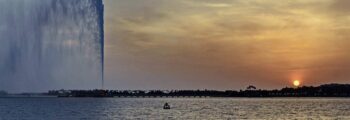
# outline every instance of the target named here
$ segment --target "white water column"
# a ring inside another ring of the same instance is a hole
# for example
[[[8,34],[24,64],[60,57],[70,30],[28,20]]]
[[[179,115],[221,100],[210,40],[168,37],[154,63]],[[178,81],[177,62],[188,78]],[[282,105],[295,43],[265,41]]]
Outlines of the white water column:
[[[104,44],[103,29],[103,5],[102,0],[0,0],[0,90],[6,90],[12,92],[32,92],[45,91],[53,89],[89,89],[100,88],[103,83],[103,48]]]

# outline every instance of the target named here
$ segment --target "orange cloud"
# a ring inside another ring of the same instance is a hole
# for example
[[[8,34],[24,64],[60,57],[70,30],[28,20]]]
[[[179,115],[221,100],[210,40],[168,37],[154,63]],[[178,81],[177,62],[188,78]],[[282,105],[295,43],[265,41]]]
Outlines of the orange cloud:
[[[178,87],[190,87],[185,83],[191,81],[191,85],[200,88],[208,87],[221,88],[239,87],[249,84],[256,84],[263,87],[284,87],[292,79],[302,79],[304,85],[311,85],[329,82],[346,82],[350,75],[347,75],[350,57],[348,45],[349,32],[349,16],[342,11],[347,8],[342,6],[346,0],[309,0],[277,1],[273,0],[227,1],[193,1],[183,0],[173,1],[151,0],[146,2],[106,1],[107,15],[111,16],[107,20],[107,40],[110,45],[116,46],[106,51],[112,58],[124,61],[111,61],[110,64],[122,65],[127,64],[134,64],[130,67],[143,69],[136,72],[150,72],[129,83],[136,86],[137,81],[147,81],[170,87],[165,84],[174,80],[179,82]],[[147,78],[157,78],[159,75],[162,80],[150,80]],[[335,17],[335,14],[342,13],[342,17]],[[132,77],[126,73],[125,78]]]

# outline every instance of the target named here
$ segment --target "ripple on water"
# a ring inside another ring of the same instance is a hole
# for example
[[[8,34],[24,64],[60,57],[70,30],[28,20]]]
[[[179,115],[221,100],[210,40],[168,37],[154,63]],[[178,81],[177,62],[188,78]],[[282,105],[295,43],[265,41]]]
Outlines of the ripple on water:
[[[28,119],[32,120],[49,119],[131,119],[310,119],[350,119],[350,99],[340,98],[267,98],[0,98],[0,119]],[[170,103],[172,109],[168,110],[163,110],[163,104],[166,102]]]

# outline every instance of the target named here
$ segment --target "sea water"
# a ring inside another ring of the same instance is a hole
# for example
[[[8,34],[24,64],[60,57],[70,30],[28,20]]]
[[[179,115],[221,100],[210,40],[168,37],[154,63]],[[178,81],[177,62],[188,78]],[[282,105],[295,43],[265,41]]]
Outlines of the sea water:
[[[49,119],[60,120],[83,119],[91,120],[132,119],[154,119],[158,120],[169,119],[196,119],[200,120],[235,119],[313,119],[317,120],[322,119],[350,119],[350,98],[0,98],[0,118],[5,120],[12,119],[44,120]],[[164,111],[163,106],[166,102],[170,104],[171,109]]]

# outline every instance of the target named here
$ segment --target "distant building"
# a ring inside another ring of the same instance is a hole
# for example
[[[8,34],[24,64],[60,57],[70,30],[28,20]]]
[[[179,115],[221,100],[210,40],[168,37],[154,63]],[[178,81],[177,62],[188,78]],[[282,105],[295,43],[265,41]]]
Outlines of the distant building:
[[[248,90],[256,90],[256,87],[252,85],[250,85],[245,89]]]
[[[5,91],[1,90],[0,90],[0,96],[5,96],[9,94]]]

